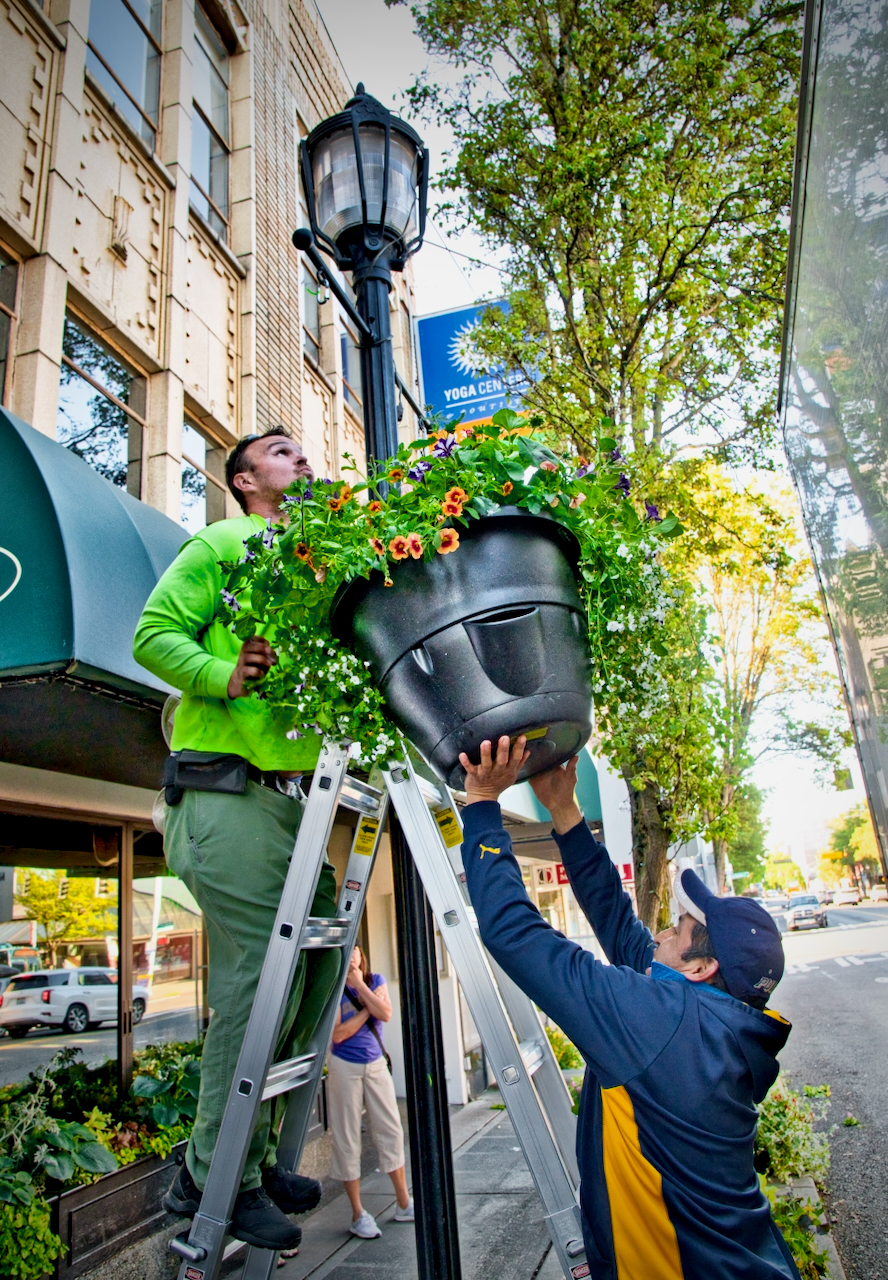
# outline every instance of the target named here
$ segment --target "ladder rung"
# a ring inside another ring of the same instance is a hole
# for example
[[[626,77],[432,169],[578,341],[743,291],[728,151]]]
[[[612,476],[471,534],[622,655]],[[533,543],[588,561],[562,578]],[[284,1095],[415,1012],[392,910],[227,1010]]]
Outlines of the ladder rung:
[[[349,917],[338,917],[334,918],[320,917],[309,917],[302,934],[301,943],[301,949],[313,949],[337,947],[343,946],[347,941],[351,921]]]
[[[346,776],[339,797],[339,804],[343,807],[364,814],[375,814],[379,812],[382,804],[382,792],[378,789],[351,776]]]
[[[301,1085],[307,1083],[311,1076],[312,1069],[317,1057],[314,1052],[299,1057],[272,1064],[267,1076],[262,1095],[263,1101],[284,1092],[297,1088]]]
[[[543,1062],[543,1048],[538,1040],[527,1040],[522,1042],[519,1047],[523,1062],[528,1075],[533,1076]]]

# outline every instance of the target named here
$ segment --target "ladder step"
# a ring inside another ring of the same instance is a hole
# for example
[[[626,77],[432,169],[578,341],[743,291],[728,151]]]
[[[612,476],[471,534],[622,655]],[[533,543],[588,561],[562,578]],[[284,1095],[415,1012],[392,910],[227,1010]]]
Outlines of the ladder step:
[[[303,931],[300,944],[302,949],[315,949],[340,947],[346,944],[352,922],[349,917],[309,917]]]
[[[379,813],[383,802],[383,792],[376,788],[353,777],[346,775],[339,796],[339,804],[343,807],[361,814],[375,815]]]
[[[521,1056],[526,1070],[529,1076],[533,1076],[543,1063],[543,1047],[538,1040],[525,1040],[519,1046]]]
[[[311,1053],[299,1057],[272,1064],[267,1076],[262,1095],[263,1101],[280,1094],[297,1088],[309,1081],[312,1074],[312,1069],[317,1059],[317,1053]]]

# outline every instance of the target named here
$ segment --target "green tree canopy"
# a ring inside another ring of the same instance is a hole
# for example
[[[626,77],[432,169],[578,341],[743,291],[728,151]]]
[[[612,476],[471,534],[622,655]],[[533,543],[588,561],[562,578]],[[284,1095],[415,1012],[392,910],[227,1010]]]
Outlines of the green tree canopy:
[[[429,72],[409,91],[415,110],[449,124],[456,146],[439,184],[448,196],[445,209],[507,255],[505,278],[510,311],[489,311],[478,343],[492,362],[526,370],[535,379],[528,399],[584,453],[599,415],[611,417],[625,443],[665,449],[692,438],[758,448],[772,430],[801,43],[801,3],[776,0],[419,0],[410,6],[428,51],[465,73],[456,86],[440,85]]]
[[[25,911],[27,918],[36,922],[44,930],[44,940],[39,944],[45,955],[45,962],[52,968],[57,966],[59,944],[65,942],[87,938],[116,928],[116,883],[113,896],[98,897],[95,877],[68,878],[65,871],[44,872],[32,871],[27,876],[25,890],[15,894],[15,902]]]

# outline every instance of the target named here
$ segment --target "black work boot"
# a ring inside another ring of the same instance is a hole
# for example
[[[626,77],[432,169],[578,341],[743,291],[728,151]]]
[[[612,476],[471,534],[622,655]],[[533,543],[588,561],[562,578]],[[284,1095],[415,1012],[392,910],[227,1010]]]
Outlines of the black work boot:
[[[192,1217],[198,1212],[202,1193],[196,1184],[184,1161],[177,1171],[174,1180],[162,1199],[163,1207],[170,1213]]]
[[[297,1248],[302,1238],[302,1229],[297,1225],[292,1223],[270,1199],[261,1187],[253,1190],[240,1192],[235,1201],[230,1232],[234,1237],[258,1248],[283,1250]]]
[[[321,1198],[322,1188],[319,1181],[288,1171],[278,1164],[273,1168],[264,1170],[262,1176],[263,1187],[274,1203],[286,1214],[297,1214],[306,1212],[316,1207]]]

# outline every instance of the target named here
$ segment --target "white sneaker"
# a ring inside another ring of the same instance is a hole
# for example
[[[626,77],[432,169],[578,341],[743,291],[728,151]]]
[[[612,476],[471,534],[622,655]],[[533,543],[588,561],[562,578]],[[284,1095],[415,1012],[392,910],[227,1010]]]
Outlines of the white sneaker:
[[[364,1209],[358,1218],[352,1222],[350,1229],[350,1233],[364,1239],[373,1239],[381,1236],[381,1232],[374,1218]]]
[[[412,1196],[408,1201],[407,1206],[402,1209],[400,1206],[396,1206],[393,1220],[397,1222],[411,1222],[415,1221],[414,1202]]]

